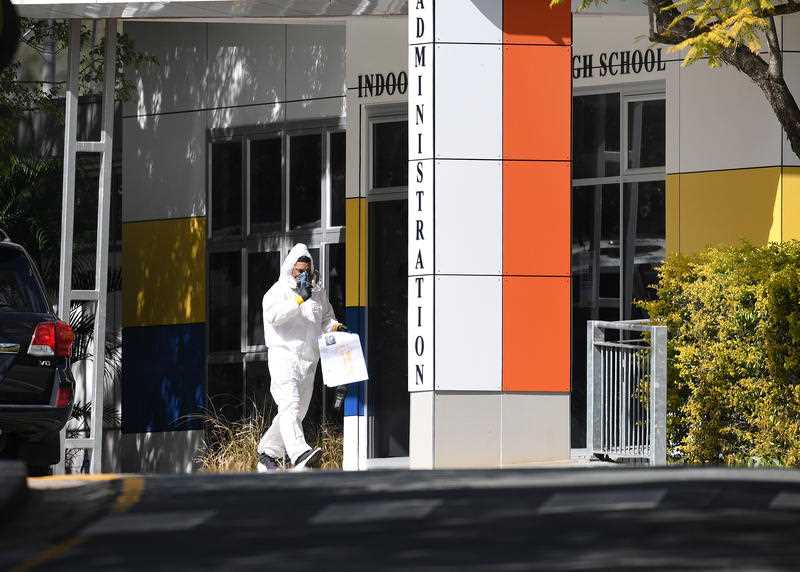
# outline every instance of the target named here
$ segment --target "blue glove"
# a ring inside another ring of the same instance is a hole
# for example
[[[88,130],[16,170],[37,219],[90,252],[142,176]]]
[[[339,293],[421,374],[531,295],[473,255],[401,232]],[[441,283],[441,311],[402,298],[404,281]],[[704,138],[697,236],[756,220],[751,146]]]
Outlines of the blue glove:
[[[311,297],[312,291],[312,286],[307,272],[302,272],[297,278],[297,292],[300,297],[305,301]]]

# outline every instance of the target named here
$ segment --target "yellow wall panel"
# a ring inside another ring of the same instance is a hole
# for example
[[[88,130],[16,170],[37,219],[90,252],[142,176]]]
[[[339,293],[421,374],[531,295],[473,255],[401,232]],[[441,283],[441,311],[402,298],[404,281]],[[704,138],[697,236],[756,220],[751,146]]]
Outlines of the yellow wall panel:
[[[748,169],[683,174],[679,174],[679,247],[681,252],[690,253],[714,244],[734,244],[742,240],[757,244],[781,240],[781,167]]]
[[[666,242],[667,254],[671,254],[680,252],[680,183],[679,175],[668,175],[666,181]]]
[[[206,264],[205,246],[206,236],[206,220],[200,217],[128,223],[123,225],[123,322],[123,326],[140,326],[197,323],[206,322],[205,298]]]
[[[784,167],[783,174],[783,240],[800,239],[800,167]]]
[[[366,295],[367,289],[366,272],[367,258],[366,254],[367,242],[367,203],[365,198],[348,198],[346,204],[346,306],[351,307],[366,306]]]

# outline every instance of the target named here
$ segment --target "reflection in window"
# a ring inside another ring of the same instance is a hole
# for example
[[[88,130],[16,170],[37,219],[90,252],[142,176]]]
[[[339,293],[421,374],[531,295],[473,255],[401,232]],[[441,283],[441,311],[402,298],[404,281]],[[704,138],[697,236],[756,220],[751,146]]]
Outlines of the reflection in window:
[[[321,220],[322,147],[322,135],[318,134],[293,136],[289,138],[290,144],[290,186],[289,190],[290,212],[290,229],[320,226]]]
[[[248,320],[247,325],[248,329],[247,346],[261,346],[265,344],[263,328],[262,299],[267,290],[278,280],[280,273],[281,255],[277,252],[250,252],[248,256],[248,303],[247,308]]]
[[[330,135],[330,147],[329,151],[330,159],[330,191],[331,203],[330,226],[345,226],[345,220],[346,154],[346,136],[345,132],[337,132]]]
[[[212,253],[209,258],[210,267],[208,280],[209,294],[209,351],[241,350],[241,263],[239,251],[221,253]]]
[[[282,189],[282,147],[280,138],[255,140],[250,143],[250,213],[251,233],[273,230],[279,230],[282,219],[282,207],[281,203]]]
[[[212,208],[211,216],[212,232],[213,236],[236,236],[241,235],[242,225],[242,145],[239,140],[219,142],[212,144],[212,173],[211,198]]]
[[[652,287],[657,281],[657,267],[664,259],[666,254],[665,241],[665,184],[663,180],[638,183],[626,183],[625,188],[625,267],[624,271],[625,309],[630,308],[632,317],[644,317],[640,309],[632,307],[634,301],[653,299],[656,293]]]
[[[394,188],[407,186],[408,170],[408,134],[407,121],[393,121],[373,124],[373,150],[372,185],[374,189]]]
[[[633,101],[628,103],[628,168],[644,168],[665,166],[665,99],[659,99],[642,101]]]
[[[600,228],[601,232],[599,250],[599,298],[619,299],[620,243],[620,192],[619,185],[604,185],[602,189],[602,194],[600,200],[601,221]]]
[[[574,123],[573,142],[573,175],[574,179],[593,178],[620,175],[620,93],[604,94],[574,97],[573,102],[573,119]]]
[[[336,317],[341,321],[345,321],[345,245],[341,243],[327,245],[328,279],[327,288],[329,299]]]
[[[228,364],[208,364],[208,383],[207,388],[209,408],[214,415],[229,421],[235,421],[241,419],[243,411],[243,391],[242,366],[239,362]]]

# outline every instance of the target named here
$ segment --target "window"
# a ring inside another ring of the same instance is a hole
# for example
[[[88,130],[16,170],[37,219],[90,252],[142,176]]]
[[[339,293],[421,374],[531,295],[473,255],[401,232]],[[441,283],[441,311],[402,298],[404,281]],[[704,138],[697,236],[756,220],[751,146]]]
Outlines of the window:
[[[212,189],[211,206],[212,234],[219,236],[237,236],[241,234],[242,228],[241,208],[242,204],[242,145],[240,140],[216,142],[212,146]]]
[[[580,93],[573,98],[573,147],[572,294],[573,338],[572,447],[585,447],[586,322],[591,319],[612,320],[643,318],[643,314],[634,304],[635,300],[652,298],[657,265],[665,258],[665,103],[662,86],[645,85],[608,89],[602,92]]]
[[[346,137],[341,124],[336,121],[269,131],[241,130],[210,137],[210,204],[208,251],[208,394],[213,406],[222,407],[229,418],[272,407],[263,328],[261,302],[266,291],[279,277],[281,263],[295,243],[302,242],[308,245],[338,318],[344,321],[344,250]],[[321,390],[314,398],[320,400],[311,410],[325,411]]]
[[[258,139],[250,141],[250,232],[260,232],[280,230],[282,221],[282,189],[283,185],[282,164],[283,157],[282,148],[282,140],[278,136],[264,139]]]
[[[371,160],[371,181],[373,190],[398,189],[407,187],[408,169],[408,133],[407,120],[387,119],[377,119],[372,121]]]

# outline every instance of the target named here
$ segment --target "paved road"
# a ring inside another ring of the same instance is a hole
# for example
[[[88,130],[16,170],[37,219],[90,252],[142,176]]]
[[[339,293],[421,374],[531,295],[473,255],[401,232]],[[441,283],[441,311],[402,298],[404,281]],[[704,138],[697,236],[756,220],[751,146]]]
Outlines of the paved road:
[[[0,527],[0,570],[361,570],[452,569],[465,570],[666,570],[697,569],[800,570],[800,473],[785,471],[665,470],[572,470],[332,473],[263,475],[131,477],[76,485],[68,481],[38,481],[25,504]]]

